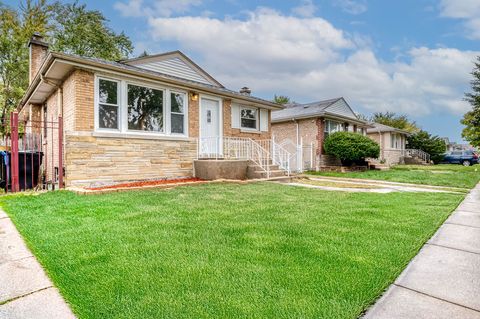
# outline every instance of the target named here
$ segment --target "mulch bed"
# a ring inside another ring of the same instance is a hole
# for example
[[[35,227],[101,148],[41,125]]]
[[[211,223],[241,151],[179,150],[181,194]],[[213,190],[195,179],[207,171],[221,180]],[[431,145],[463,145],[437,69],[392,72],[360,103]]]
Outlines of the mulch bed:
[[[203,180],[198,178],[180,178],[182,179],[177,179],[144,181],[131,182],[105,186],[90,188],[84,188],[87,190],[96,191],[101,190],[105,190],[131,188],[135,188],[149,186],[165,185],[174,184],[192,183],[197,182],[203,182]]]

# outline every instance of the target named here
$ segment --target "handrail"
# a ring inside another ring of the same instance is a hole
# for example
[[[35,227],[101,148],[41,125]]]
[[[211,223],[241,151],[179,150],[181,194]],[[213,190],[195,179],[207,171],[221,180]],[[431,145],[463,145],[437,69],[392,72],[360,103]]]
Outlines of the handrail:
[[[404,152],[404,156],[416,157],[416,158],[420,159],[426,163],[429,163],[430,161],[430,154],[422,150],[418,149],[405,149]]]
[[[270,176],[270,165],[271,156],[269,148],[269,144],[264,141],[258,142],[250,138],[228,137],[206,137],[198,139],[197,152],[197,159],[240,159],[251,160],[265,172],[268,179]]]
[[[291,160],[292,154],[289,152],[279,144],[274,141],[272,141],[272,159],[273,163],[283,169],[287,172],[288,176],[290,176],[291,172]]]

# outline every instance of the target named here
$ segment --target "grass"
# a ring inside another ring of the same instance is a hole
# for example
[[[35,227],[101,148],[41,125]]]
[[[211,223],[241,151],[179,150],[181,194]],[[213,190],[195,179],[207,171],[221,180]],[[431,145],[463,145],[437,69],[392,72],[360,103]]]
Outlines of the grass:
[[[267,183],[250,184],[208,184],[164,190],[151,190],[84,196],[65,191],[47,193],[35,196],[3,196],[0,202],[79,318],[356,318],[382,293],[464,197],[456,194],[410,193],[377,194],[332,192]]]
[[[395,166],[387,171],[381,171],[373,170],[362,172],[349,172],[345,173],[335,172],[307,172],[311,175],[317,175],[335,177],[370,179],[419,184],[452,187],[466,188],[471,189],[480,181],[480,165],[466,167],[459,165],[451,165],[446,164],[442,165],[427,166],[413,165],[401,165]]]

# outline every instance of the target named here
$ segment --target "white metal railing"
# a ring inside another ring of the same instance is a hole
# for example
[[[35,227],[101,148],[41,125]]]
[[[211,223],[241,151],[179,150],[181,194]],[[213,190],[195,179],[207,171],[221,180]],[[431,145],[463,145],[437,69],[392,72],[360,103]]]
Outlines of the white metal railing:
[[[198,139],[197,148],[197,159],[238,159],[251,160],[265,172],[268,179],[270,176],[270,164],[272,161],[270,151],[270,143],[264,140],[258,142],[249,138],[227,137],[206,137]]]
[[[419,149],[405,149],[403,152],[403,156],[412,157],[414,157],[420,159],[426,163],[429,163],[430,161],[430,154],[427,153]]]

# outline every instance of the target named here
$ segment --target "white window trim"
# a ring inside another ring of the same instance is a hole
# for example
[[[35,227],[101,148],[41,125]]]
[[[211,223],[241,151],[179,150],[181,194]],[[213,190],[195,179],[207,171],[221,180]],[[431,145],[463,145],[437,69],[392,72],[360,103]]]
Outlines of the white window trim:
[[[169,127],[168,128],[171,136],[188,136],[188,92],[183,91],[174,89],[170,89],[169,91],[168,98],[168,115],[171,120],[171,118],[171,113],[176,114],[183,114],[184,118],[184,132],[183,134],[179,133],[175,133],[171,132],[171,121],[168,123]],[[171,112],[171,93],[178,94],[182,94],[184,95],[183,104],[183,113],[173,112]]]
[[[120,80],[102,76],[96,76],[95,78],[94,89],[95,93],[94,100],[94,111],[95,131],[110,132],[120,132],[122,124],[121,124],[123,116],[122,115],[122,86]],[[99,80],[103,80],[117,83],[117,105],[118,109],[117,116],[117,129],[105,128],[100,128],[99,123],[99,112],[100,104],[111,105],[113,106],[113,104],[105,103],[100,103],[99,96]]]
[[[94,80],[94,112],[95,132],[118,133],[122,135],[141,136],[175,137],[185,138],[189,136],[188,125],[188,106],[188,92],[180,89],[159,85],[153,84],[150,82],[145,82],[128,79],[114,78],[107,76],[96,74]],[[129,84],[163,91],[164,97],[163,109],[164,114],[163,121],[163,132],[128,130],[128,86]],[[117,100],[119,109],[118,117],[119,129],[107,129],[99,127],[99,79],[116,82],[118,83],[117,92]],[[175,93],[184,94],[184,133],[171,133],[171,123],[170,112],[171,108],[170,93]]]
[[[259,132],[260,130],[260,110],[259,108],[244,106],[240,105],[239,110],[240,114],[239,115],[240,123],[240,127],[241,131],[250,132]],[[254,110],[256,111],[256,119],[255,117],[256,128],[244,127],[242,125],[242,115],[241,117],[242,111],[243,109]]]

